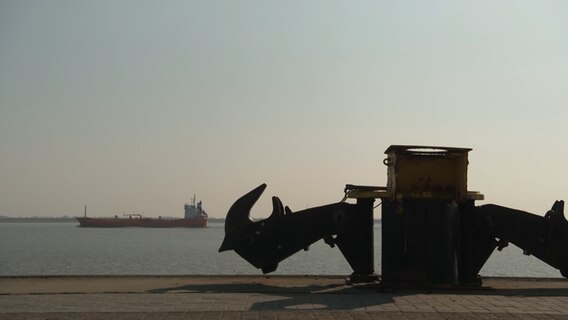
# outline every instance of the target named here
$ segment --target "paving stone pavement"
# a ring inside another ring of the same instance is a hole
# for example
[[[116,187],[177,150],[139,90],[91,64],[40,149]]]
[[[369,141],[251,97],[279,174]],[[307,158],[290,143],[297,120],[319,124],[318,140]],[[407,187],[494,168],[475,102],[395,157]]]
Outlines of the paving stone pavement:
[[[39,279],[0,279],[0,319],[167,319],[433,319],[568,319],[568,284],[562,281],[558,288],[553,288],[556,282],[532,288],[515,288],[513,282],[508,289],[467,291],[416,291],[404,290],[385,292],[374,287],[353,288],[336,281],[317,283],[308,278],[282,280],[277,283],[261,283],[247,279],[237,286],[223,285],[223,278],[217,284],[205,283],[196,284],[196,280],[176,279],[183,283],[191,283],[183,286],[169,286],[165,279],[159,279],[143,288],[134,289],[120,285],[131,280],[134,285],[137,279],[90,279],[98,285],[97,290],[91,290],[88,283],[77,281],[84,290],[67,287],[63,290],[49,289],[66,279],[54,279],[50,282]],[[219,280],[212,278],[200,281],[210,282]],[[107,280],[109,285],[100,285]],[[116,292],[121,288],[126,292]],[[19,284],[20,292],[16,293]]]

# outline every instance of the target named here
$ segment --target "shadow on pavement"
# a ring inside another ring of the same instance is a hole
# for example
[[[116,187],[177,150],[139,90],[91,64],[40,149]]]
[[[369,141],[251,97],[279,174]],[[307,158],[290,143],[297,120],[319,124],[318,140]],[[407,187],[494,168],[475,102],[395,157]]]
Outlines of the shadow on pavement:
[[[199,293],[256,293],[265,295],[262,301],[253,303],[248,310],[296,310],[306,308],[306,309],[337,310],[361,308],[394,302],[393,297],[398,294],[381,294],[376,290],[376,286],[370,285],[363,285],[355,286],[331,284],[327,285],[285,286],[275,286],[258,283],[248,283],[246,284],[192,284],[166,288],[154,289],[147,291],[150,293],[172,293],[176,292]]]

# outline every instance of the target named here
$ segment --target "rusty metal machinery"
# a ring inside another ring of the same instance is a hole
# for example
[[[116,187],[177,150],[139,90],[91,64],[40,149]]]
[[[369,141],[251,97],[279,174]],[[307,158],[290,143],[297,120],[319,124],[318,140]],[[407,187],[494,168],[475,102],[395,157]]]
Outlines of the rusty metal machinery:
[[[385,152],[387,156],[383,163],[388,167],[387,187],[346,185],[345,198],[355,199],[356,203],[340,202],[295,212],[284,206],[278,197],[272,197],[273,211],[268,218],[255,222],[250,217],[250,210],[266,188],[263,184],[237,200],[227,214],[225,225],[225,237],[219,251],[233,250],[254,266],[266,273],[276,270],[280,261],[322,239],[332,247],[337,246],[354,271],[349,278],[351,282],[369,282],[379,279],[374,269],[373,208],[375,199],[380,199],[382,206],[382,246],[381,283],[389,285],[462,286],[481,286],[479,272],[496,247],[499,251],[510,242],[559,270],[564,277],[568,277],[568,223],[563,214],[564,201],[556,201],[550,210],[543,216],[491,204],[475,206],[475,200],[483,200],[483,194],[467,190],[467,170],[469,149],[459,148],[415,146],[391,146]]]
[[[265,183],[237,200],[230,209],[227,215],[225,223],[225,237],[219,251],[233,250],[254,266],[268,273],[276,270],[279,262],[299,251],[305,249],[318,240],[323,239],[332,247],[337,245],[355,272],[352,277],[353,281],[372,281],[378,278],[374,271],[373,224],[373,198],[366,198],[358,199],[356,205],[343,202],[317,207],[295,212],[284,206],[278,197],[272,197],[273,211],[269,217],[261,221],[253,222],[250,218],[250,210],[266,187]]]

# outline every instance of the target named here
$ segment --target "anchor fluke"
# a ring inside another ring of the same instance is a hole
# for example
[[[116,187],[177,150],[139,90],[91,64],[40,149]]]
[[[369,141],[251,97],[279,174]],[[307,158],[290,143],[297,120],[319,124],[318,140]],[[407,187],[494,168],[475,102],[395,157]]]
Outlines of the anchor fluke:
[[[272,201],[273,209],[271,215],[268,217],[282,216],[285,214],[284,207],[281,201],[278,197],[274,196],[273,198],[272,196]]]
[[[239,229],[254,222],[250,217],[250,211],[265,190],[267,185],[263,183],[234,202],[227,214],[225,222],[225,237],[219,251],[220,252],[234,249],[233,245],[231,241],[232,236],[236,229]]]

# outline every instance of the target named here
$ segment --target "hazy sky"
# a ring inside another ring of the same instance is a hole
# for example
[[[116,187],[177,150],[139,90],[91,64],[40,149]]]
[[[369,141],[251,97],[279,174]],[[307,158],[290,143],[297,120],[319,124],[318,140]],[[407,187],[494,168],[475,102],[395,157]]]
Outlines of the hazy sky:
[[[386,185],[385,149],[392,144],[413,144],[470,147],[469,189],[484,192],[486,201],[544,215],[556,199],[568,199],[568,1],[200,1],[51,1],[0,0],[0,215],[17,216],[82,215],[85,204],[94,217],[134,211],[150,215],[182,216],[183,206],[195,192],[211,217],[223,217],[235,199],[265,181],[269,187],[253,211],[253,217],[269,215],[272,195],[277,195],[294,210],[340,201],[345,183]]]

